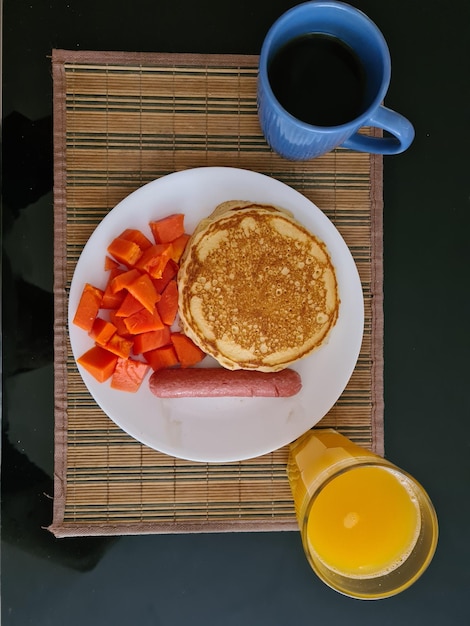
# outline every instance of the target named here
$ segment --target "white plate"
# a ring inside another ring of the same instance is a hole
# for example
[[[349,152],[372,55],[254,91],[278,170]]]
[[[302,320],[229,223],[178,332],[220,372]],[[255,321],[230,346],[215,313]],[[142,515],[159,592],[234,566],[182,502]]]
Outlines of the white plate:
[[[76,359],[94,344],[86,333],[71,323],[85,282],[89,282],[100,288],[105,287],[107,275],[103,268],[106,249],[112,239],[126,228],[138,228],[150,236],[149,221],[176,212],[184,212],[186,230],[191,233],[198,222],[223,201],[234,199],[276,204],[292,211],[301,223],[326,243],[336,270],[341,302],[338,320],[325,344],[311,355],[297,362],[294,367],[301,375],[304,386],[298,395],[288,398],[210,398],[160,399],[151,394],[146,380],[136,394],[112,390],[109,383],[100,384],[79,365],[79,370],[88,389],[100,407],[123,430],[146,445],[173,456],[201,462],[228,462],[252,458],[272,451],[289,443],[315,425],[330,409],[342,393],[354,369],[361,346],[364,318],[363,294],[356,266],[347,245],[335,227],[319,208],[298,192],[277,180],[251,171],[222,167],[203,167],[170,174],[145,185],[120,202],[100,223],[85,246],[76,267],[70,289],[69,306],[69,331],[73,354]]]

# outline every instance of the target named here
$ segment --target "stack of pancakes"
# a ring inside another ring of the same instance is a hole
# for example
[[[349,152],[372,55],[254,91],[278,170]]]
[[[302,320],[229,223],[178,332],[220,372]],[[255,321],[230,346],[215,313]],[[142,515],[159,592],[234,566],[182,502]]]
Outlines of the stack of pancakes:
[[[202,350],[211,355],[225,368],[256,370],[268,372],[281,370],[310,353],[323,343],[338,317],[339,301],[335,272],[325,245],[297,221],[290,212],[275,206],[262,205],[241,201],[228,201],[218,206],[210,216],[200,222],[187,245],[178,273],[179,312],[183,330]]]

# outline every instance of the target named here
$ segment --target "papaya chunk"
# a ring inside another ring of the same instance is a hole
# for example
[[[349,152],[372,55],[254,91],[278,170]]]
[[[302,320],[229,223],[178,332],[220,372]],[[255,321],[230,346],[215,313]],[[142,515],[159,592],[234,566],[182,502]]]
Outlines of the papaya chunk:
[[[123,274],[125,271],[118,267],[110,270],[108,281],[104,292],[102,301],[101,308],[106,309],[115,309],[119,307],[122,302],[124,298],[125,294],[124,292],[113,292],[112,287],[112,283],[114,279],[119,275]]]
[[[138,391],[146,374],[149,370],[149,366],[147,363],[130,358],[118,358],[111,380],[111,387],[114,389],[134,393]]]
[[[105,258],[105,262],[104,267],[105,271],[116,269],[119,267],[119,263],[107,255]]]
[[[162,293],[169,281],[176,277],[178,272],[179,267],[177,263],[173,259],[169,259],[163,271],[161,278],[153,279],[153,283],[158,293]]]
[[[123,319],[129,334],[135,335],[156,330],[160,330],[164,328],[164,324],[161,320],[157,310],[150,312],[144,308],[139,311]]]
[[[151,331],[139,334],[134,336],[133,350],[134,354],[141,354],[170,344],[170,337],[171,333],[169,327],[166,326],[160,330]]]
[[[142,355],[154,371],[165,368],[173,367],[178,365],[178,359],[173,345],[169,345],[146,352]]]
[[[121,272],[112,278],[110,285],[111,292],[115,294],[124,289],[127,289],[128,286],[141,275],[139,271],[135,268],[130,270]]]
[[[171,242],[172,244],[172,259],[177,263],[179,262],[190,236],[189,234],[184,233],[178,237],[178,238]]]
[[[118,309],[114,314],[119,318],[128,317],[144,308],[142,304],[130,293],[127,293],[125,296],[123,301]]]
[[[156,244],[145,250],[141,258],[136,264],[136,268],[148,273],[151,277],[156,279],[161,278],[166,265],[172,254],[172,243],[166,243],[164,244]]]
[[[117,356],[99,346],[94,346],[77,359],[78,363],[99,382],[104,382],[112,376],[117,362]]]
[[[129,334],[123,318],[117,316],[117,311],[110,311],[110,319],[111,323],[115,326],[117,330],[117,334],[125,338],[131,338],[131,335]]]
[[[173,333],[171,336],[171,341],[175,349],[176,354],[181,367],[190,367],[202,361],[206,354],[197,346],[194,343],[189,337],[181,333]]]
[[[94,322],[92,328],[89,333],[90,336],[98,345],[103,346],[108,342],[117,330],[116,326],[112,323],[100,317],[96,317]]]
[[[157,244],[173,242],[184,233],[184,214],[174,213],[158,220],[152,221],[149,224],[151,230],[155,241]]]
[[[116,332],[107,343],[103,347],[107,350],[118,356],[123,358],[127,358],[130,356],[133,344],[133,341],[119,335]]]
[[[153,312],[156,303],[161,297],[157,292],[150,277],[146,274],[142,274],[131,283],[127,287],[128,292],[146,308],[151,313]]]
[[[103,297],[103,291],[88,283],[86,283],[83,289],[75,315],[73,321],[73,323],[87,332],[90,332],[96,317],[99,311]]]
[[[152,243],[140,230],[136,229],[127,229],[119,235],[119,239],[120,238],[136,243],[140,248],[143,251],[152,245]]]
[[[161,319],[164,324],[171,326],[175,320],[178,309],[178,292],[176,280],[172,279],[168,284],[161,295],[161,299],[157,303],[157,309]]]
[[[116,237],[107,248],[108,253],[117,261],[131,268],[141,257],[143,252],[139,245],[132,241],[120,237]]]

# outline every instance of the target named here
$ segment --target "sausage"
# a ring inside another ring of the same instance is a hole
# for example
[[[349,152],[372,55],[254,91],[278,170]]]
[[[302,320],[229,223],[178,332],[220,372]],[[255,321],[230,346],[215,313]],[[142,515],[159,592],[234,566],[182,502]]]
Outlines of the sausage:
[[[302,386],[300,375],[296,371],[288,369],[277,372],[266,372],[242,370],[229,370],[222,368],[183,368],[179,369],[164,369],[154,372],[151,376],[149,381],[150,389],[154,395],[163,398],[205,397],[288,397],[297,394]]]

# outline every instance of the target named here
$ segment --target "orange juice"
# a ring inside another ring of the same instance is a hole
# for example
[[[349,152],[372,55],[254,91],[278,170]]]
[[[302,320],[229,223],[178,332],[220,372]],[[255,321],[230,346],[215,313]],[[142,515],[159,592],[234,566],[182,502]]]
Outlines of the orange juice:
[[[357,445],[332,429],[313,429],[291,444],[287,470],[304,549],[311,567],[325,583],[340,592],[355,598],[374,599],[391,596],[409,587],[425,570],[431,561],[437,545],[438,529],[437,516],[427,493],[414,478],[385,459]]]
[[[420,513],[418,504],[405,480],[388,468],[366,465],[350,469],[334,478],[321,489],[311,506],[307,526],[307,540],[310,548],[325,565],[342,574],[356,577],[382,575],[399,566],[411,552],[418,538],[420,527]]]

